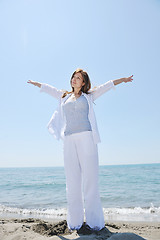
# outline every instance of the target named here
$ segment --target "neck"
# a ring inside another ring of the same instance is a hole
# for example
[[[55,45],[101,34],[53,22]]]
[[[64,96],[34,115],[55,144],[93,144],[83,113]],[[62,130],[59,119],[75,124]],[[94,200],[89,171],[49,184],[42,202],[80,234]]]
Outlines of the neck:
[[[74,93],[76,95],[80,95],[81,93],[81,88],[74,88],[73,94]]]

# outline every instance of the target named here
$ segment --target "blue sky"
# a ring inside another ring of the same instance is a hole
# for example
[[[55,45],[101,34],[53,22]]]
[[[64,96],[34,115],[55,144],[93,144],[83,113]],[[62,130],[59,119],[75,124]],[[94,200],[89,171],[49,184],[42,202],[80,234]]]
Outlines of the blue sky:
[[[160,1],[156,0],[73,0],[0,0],[0,74],[1,90],[0,97],[1,120],[0,129],[0,167],[55,166],[63,166],[63,142],[55,140],[53,136],[48,133],[46,126],[57,105],[57,101],[44,93],[40,93],[39,89],[26,83],[28,79],[50,84],[58,88],[70,90],[70,78],[73,71],[79,67],[85,69],[89,74],[93,87],[103,83],[109,80],[134,75],[134,79],[132,83],[116,85],[116,90],[111,90],[96,101],[95,110],[101,138],[99,146],[99,160],[101,165],[114,164],[160,163],[160,112],[159,108],[160,98],[159,90],[160,86],[159,70],[160,60]]]

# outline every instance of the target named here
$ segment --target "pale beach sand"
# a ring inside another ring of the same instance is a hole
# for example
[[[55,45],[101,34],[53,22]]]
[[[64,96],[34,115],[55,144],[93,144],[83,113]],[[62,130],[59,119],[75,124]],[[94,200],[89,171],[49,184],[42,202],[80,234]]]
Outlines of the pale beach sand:
[[[66,220],[56,223],[50,220],[43,220],[30,218],[28,219],[14,219],[4,218],[0,217],[0,240],[61,240],[73,239],[84,240],[97,239],[101,240],[105,239],[112,240],[140,240],[144,239],[151,240],[160,240],[160,223],[154,222],[147,223],[145,222],[118,222],[106,223],[106,228],[98,233],[95,233],[88,235],[79,234],[75,231],[69,233],[66,227]]]

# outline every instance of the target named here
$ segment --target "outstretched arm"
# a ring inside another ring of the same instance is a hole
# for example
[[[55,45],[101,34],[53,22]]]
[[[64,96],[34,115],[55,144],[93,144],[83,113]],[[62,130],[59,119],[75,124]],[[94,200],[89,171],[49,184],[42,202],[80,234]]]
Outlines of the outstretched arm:
[[[29,83],[40,88],[41,88],[41,83],[30,80],[28,80],[27,83]]]
[[[133,80],[133,75],[129,76],[131,77],[117,79],[115,80],[113,80],[114,85],[117,85],[123,82],[127,83],[128,82],[132,82]]]
[[[93,101],[95,100],[102,95],[108,91],[113,88],[114,90],[115,86],[116,85],[117,85],[123,82],[127,83],[128,82],[132,82],[133,78],[133,75],[129,76],[131,77],[126,78],[122,78],[114,80],[107,81],[107,82],[99,86],[94,89],[91,90],[92,95],[93,99]]]
[[[56,89],[56,88],[50,85],[43,83],[36,82],[31,80],[28,80],[27,84],[28,83],[29,83],[42,89],[39,91],[44,92],[48,94],[57,99],[59,99],[62,95],[64,92],[64,91]]]

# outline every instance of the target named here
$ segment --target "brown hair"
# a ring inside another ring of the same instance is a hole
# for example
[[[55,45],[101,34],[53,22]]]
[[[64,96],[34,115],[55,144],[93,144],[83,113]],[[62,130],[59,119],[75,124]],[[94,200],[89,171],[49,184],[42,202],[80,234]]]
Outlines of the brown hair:
[[[86,71],[83,70],[78,68],[78,69],[75,70],[71,77],[70,84],[72,79],[76,73],[81,73],[82,77],[83,77],[83,81],[85,84],[86,85],[82,86],[81,91],[87,94],[91,87],[91,84],[90,79]],[[65,92],[62,96],[63,99],[67,94],[74,92],[74,88],[72,86],[72,90],[71,92],[65,91]]]

